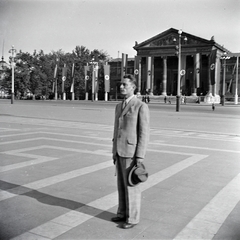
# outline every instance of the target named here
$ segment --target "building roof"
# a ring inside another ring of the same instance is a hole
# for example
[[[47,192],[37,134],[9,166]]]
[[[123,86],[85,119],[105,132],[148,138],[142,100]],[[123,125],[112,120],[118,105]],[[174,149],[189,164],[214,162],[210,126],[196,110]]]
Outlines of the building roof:
[[[111,59],[110,62],[122,62],[122,58],[113,58],[115,59]],[[134,58],[128,58],[128,61],[133,61],[136,59]]]
[[[157,48],[167,46],[174,45],[173,38],[178,39],[179,34],[178,33],[179,30],[172,28],[171,28],[167,30],[140,43],[135,42],[135,46],[133,47],[136,51],[137,50],[144,48]],[[214,37],[213,35],[210,40],[205,39],[188,33],[183,31],[181,35],[185,37],[186,36],[188,40],[187,40],[190,44],[202,46],[213,46],[223,52],[226,52],[231,53],[230,51],[219,44],[215,42]]]
[[[4,57],[2,57],[2,60],[0,62],[0,71],[6,70],[6,69],[10,67],[10,65],[6,62],[4,61]]]

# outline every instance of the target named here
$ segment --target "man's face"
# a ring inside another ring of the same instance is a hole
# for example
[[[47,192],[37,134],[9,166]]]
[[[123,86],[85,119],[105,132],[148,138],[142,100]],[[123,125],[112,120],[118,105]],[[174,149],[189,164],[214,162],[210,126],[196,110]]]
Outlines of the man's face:
[[[127,98],[133,95],[134,94],[135,86],[128,78],[124,78],[121,82],[120,89],[121,94],[124,95],[125,98]]]

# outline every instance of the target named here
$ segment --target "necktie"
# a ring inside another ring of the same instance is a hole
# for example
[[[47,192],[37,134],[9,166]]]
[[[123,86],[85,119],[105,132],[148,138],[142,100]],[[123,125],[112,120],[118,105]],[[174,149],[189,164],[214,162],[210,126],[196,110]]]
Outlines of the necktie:
[[[127,103],[125,99],[122,103],[122,110],[126,107]]]

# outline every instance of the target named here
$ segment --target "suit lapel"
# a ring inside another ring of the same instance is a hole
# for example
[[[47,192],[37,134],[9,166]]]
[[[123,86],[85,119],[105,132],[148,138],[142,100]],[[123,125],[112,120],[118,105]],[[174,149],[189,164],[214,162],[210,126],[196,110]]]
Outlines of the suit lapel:
[[[136,97],[133,97],[123,110],[121,114],[121,116],[124,116],[128,111],[134,104],[136,100]]]

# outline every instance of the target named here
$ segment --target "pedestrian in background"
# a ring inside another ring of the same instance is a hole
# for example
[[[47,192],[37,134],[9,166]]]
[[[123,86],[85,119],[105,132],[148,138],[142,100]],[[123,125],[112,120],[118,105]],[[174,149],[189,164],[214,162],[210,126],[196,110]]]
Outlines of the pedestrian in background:
[[[212,109],[214,112],[215,108],[215,103],[212,103]]]
[[[140,164],[143,162],[146,152],[149,136],[149,110],[147,104],[141,101],[135,97],[134,92],[136,88],[136,81],[133,75],[128,74],[124,76],[121,82],[120,89],[121,94],[124,96],[124,101],[116,106],[115,113],[115,118],[113,138],[113,147],[112,151],[114,164],[116,165],[118,193],[119,197],[118,205],[117,216],[111,219],[114,222],[124,222],[122,226],[125,230],[133,227],[140,222],[140,218],[141,192],[138,184],[136,185],[130,185],[128,179],[128,175],[131,170],[136,164]]]

